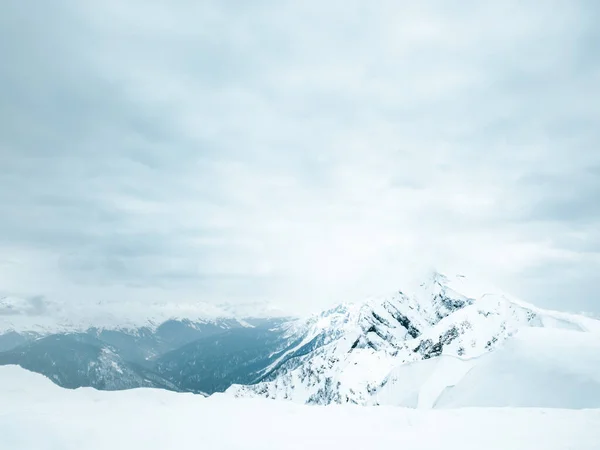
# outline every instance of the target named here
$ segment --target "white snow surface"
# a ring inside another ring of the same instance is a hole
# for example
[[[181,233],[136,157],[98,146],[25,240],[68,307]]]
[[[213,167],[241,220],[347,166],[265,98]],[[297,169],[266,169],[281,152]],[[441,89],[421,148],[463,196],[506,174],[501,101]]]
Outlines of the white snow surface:
[[[215,395],[209,398],[160,390],[146,389],[113,392],[97,391],[90,388],[67,390],[58,387],[42,376],[14,366],[0,367],[0,450],[84,450],[131,449],[160,450],[178,448],[204,448],[212,450],[252,449],[261,450],[300,450],[385,448],[485,450],[598,450],[600,441],[600,410],[579,410],[512,408],[476,408],[437,410],[417,410],[394,407],[358,407],[350,405],[312,406],[258,399],[237,399],[224,395]]]
[[[387,297],[370,299],[362,303],[341,305],[296,325],[296,334],[303,337],[302,345],[320,338],[321,343],[307,353],[295,356],[290,352],[274,364],[264,382],[249,386],[233,386],[226,392],[237,397],[261,397],[290,400],[300,403],[354,403],[358,404],[389,403],[417,407],[432,407],[445,388],[457,383],[483,356],[496,351],[520,331],[531,328],[549,330],[560,336],[561,330],[570,330],[574,338],[568,338],[567,342],[584,341],[593,346],[600,341],[600,321],[583,316],[540,309],[493,288],[477,285],[462,275],[448,276],[434,273],[411,294],[400,292]],[[399,394],[385,384],[399,376],[405,385],[414,387]],[[524,344],[507,350],[517,361],[528,347]],[[422,370],[432,378],[426,386],[415,386]],[[600,370],[600,363],[592,357],[591,370]],[[540,363],[536,368],[543,373],[552,369]],[[543,354],[553,354],[552,339]],[[541,343],[529,352],[542,351]],[[393,393],[392,399],[385,400],[385,392]],[[420,366],[409,365],[421,361]],[[463,364],[461,360],[473,360]]]
[[[505,345],[480,357],[467,360],[446,355],[440,357],[398,366],[390,374],[375,396],[374,404],[391,405],[420,408],[439,408],[485,406],[502,407],[600,408],[600,337],[581,332],[561,329],[525,328],[506,341]]]
[[[459,383],[474,365],[475,361],[464,360],[444,355],[436,358],[401,365],[392,370],[374,397],[373,403],[381,405],[390,405],[407,407],[411,408],[428,409],[434,408],[439,398],[446,389]]]
[[[507,342],[505,346],[492,353],[482,356],[454,387],[445,391],[437,401],[436,407],[446,408],[460,406],[490,406],[580,408],[600,407],[600,336],[594,336],[591,340],[589,334],[570,330],[543,329],[523,329]]]

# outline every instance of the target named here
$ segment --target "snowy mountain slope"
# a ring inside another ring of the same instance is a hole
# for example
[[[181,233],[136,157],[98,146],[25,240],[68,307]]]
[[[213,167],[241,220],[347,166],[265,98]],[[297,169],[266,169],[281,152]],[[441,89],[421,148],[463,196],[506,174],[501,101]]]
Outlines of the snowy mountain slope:
[[[439,282],[443,276],[435,274],[423,284],[415,295],[411,296],[399,291],[391,297],[370,299],[361,304],[344,304],[297,324],[295,330],[297,345],[284,354],[277,364],[273,364],[263,378],[263,383],[248,387],[233,387],[229,392],[239,396],[258,395],[273,398],[285,398],[301,402],[316,403],[346,402],[365,403],[370,395],[397,362],[397,354],[405,347],[405,342],[416,338],[433,325],[456,310],[469,304],[473,301]]]
[[[292,352],[263,377],[263,382],[248,386],[234,386],[227,391],[237,397],[256,396],[316,404],[345,403],[369,404],[392,370],[399,365],[447,355],[465,358],[475,358],[494,350],[517,331],[525,327],[565,328],[580,331],[590,338],[600,332],[600,322],[585,317],[543,310],[496,291],[483,289],[471,283],[463,276],[448,277],[434,272],[411,296],[400,292],[388,298],[367,300],[364,304],[339,306],[296,327],[301,340],[315,343],[309,352]]]
[[[153,389],[141,389],[117,392],[103,392],[90,389],[64,390],[52,384],[47,379],[14,366],[0,367],[0,397],[3,401],[0,416],[0,449],[43,450],[60,449],[95,450],[133,448],[152,450],[199,446],[213,450],[237,449],[258,450],[286,449],[297,450],[388,448],[400,446],[416,450],[444,449],[449,450],[538,450],[597,450],[600,439],[600,410],[520,409],[469,408],[452,410],[414,410],[402,408],[360,408],[345,406],[318,408],[284,402],[271,402],[260,399],[235,399],[221,394],[208,398]]]
[[[424,408],[441,408],[475,406],[514,407],[595,408],[600,408],[600,337],[579,331],[547,328],[522,328],[496,350],[485,354],[478,358],[464,359],[448,355],[398,366],[388,376],[374,397],[374,404]]]
[[[496,406],[562,408],[600,408],[600,336],[595,336],[592,340],[586,333],[569,330],[568,329],[522,329],[501,348],[494,352],[483,356],[455,387],[445,390],[436,403],[437,408],[449,408],[459,406]]]
[[[472,368],[476,361],[475,359],[468,360],[446,355],[399,365],[394,368],[384,380],[381,387],[377,389],[372,399],[372,404],[379,405],[388,405],[422,409],[430,409],[434,407],[437,401],[445,390],[459,383]]]

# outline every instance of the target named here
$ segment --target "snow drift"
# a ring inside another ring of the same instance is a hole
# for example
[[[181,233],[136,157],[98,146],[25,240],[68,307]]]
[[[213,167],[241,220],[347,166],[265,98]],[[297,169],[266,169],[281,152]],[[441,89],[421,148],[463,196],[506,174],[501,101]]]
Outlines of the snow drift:
[[[587,333],[560,329],[529,328],[521,330],[503,346],[495,351],[474,359],[466,360],[450,356],[442,357],[400,366],[392,371],[375,397],[376,404],[424,408],[442,408],[478,406],[511,407],[596,408],[600,407],[600,339],[591,339]]]

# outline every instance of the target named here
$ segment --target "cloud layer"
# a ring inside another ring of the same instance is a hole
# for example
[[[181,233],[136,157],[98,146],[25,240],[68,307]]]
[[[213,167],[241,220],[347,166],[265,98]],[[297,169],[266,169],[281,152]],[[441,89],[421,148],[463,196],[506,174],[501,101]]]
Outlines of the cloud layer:
[[[596,281],[600,266],[600,51],[599,10],[592,2],[578,1],[469,1],[450,7],[447,2],[281,1],[230,2],[58,1],[31,8],[16,0],[0,4],[0,211],[0,290],[77,302],[145,300],[231,302],[271,301],[301,310],[398,288],[405,275],[427,266],[483,276],[540,305],[568,310],[600,312]]]

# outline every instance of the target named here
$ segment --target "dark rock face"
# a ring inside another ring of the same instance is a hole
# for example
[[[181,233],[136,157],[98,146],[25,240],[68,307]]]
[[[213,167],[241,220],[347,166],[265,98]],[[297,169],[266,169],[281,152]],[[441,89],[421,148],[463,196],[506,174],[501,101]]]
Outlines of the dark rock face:
[[[431,339],[422,340],[419,345],[413,351],[420,354],[423,359],[427,359],[441,355],[443,350],[443,344],[440,342],[433,342]]]
[[[417,338],[421,333],[417,328],[413,326],[409,319],[398,312],[395,316],[396,320],[404,327],[407,329],[409,335],[414,338]]]
[[[453,326],[448,330],[440,336],[440,344],[444,345],[445,344],[449,344],[453,341],[459,336],[459,332],[456,326]]]
[[[439,340],[435,342],[431,339],[422,340],[419,344],[413,351],[419,354],[423,359],[427,359],[441,355],[445,345],[449,344],[459,337],[459,331],[457,327],[454,326],[439,336]]]

